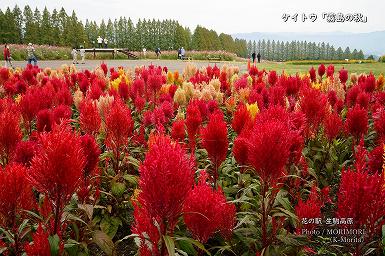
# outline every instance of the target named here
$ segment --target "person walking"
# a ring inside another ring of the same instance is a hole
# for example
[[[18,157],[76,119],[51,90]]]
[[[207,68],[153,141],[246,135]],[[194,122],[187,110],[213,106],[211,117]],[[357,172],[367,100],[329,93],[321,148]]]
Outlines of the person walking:
[[[9,47],[6,43],[4,46],[3,54],[4,52],[5,67],[7,68],[8,65],[7,64],[11,65],[9,66],[13,68],[14,68],[11,61],[11,55]]]
[[[258,63],[260,63],[261,57],[261,55],[258,51],[257,57]]]
[[[27,56],[28,64],[31,64],[33,60],[34,64],[35,67],[37,64],[37,59],[35,55],[35,50],[32,44],[33,43],[29,43],[27,47]]]
[[[160,48],[159,47],[155,49],[155,52],[158,59],[159,59],[159,57],[161,53]]]
[[[81,63],[84,64],[85,64],[85,50],[83,46],[81,46],[80,53],[81,59]]]
[[[256,53],[254,51],[252,54],[252,63],[255,64],[256,57]]]
[[[103,38],[102,38],[99,36],[98,35],[97,41],[99,48],[102,48],[103,40]]]
[[[77,50],[74,46],[71,52],[73,59],[73,64],[78,64],[77,59]]]
[[[185,57],[185,50],[182,46],[181,48],[181,59],[184,59]]]
[[[107,48],[108,43],[108,39],[106,38],[104,38],[104,48]]]
[[[179,48],[178,51],[178,59],[181,59],[181,48]]]

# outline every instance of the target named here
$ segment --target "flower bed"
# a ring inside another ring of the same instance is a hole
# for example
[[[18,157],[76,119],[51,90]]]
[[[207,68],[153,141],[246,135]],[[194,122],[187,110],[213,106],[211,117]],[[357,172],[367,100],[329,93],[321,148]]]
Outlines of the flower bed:
[[[138,67],[133,70],[110,68],[103,64],[94,70],[77,71],[74,66],[64,66],[57,70],[27,66],[24,70],[0,68],[0,253],[8,255],[92,255],[101,251],[107,255],[189,255],[301,255],[362,254],[384,252],[385,190],[384,168],[385,110],[384,77],[365,74],[358,76],[342,69],[335,73],[333,65],[311,68],[308,73],[291,76],[249,67],[247,73],[241,74],[238,67],[224,66],[196,67],[188,64],[182,74],[158,66]]]

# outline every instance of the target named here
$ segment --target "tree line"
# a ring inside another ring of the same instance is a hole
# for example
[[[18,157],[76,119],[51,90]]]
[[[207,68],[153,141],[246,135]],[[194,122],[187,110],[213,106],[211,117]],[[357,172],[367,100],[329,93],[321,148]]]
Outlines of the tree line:
[[[249,56],[254,52],[261,54],[264,59],[275,61],[298,60],[332,60],[355,59],[364,59],[364,54],[362,50],[353,49],[353,51],[347,46],[344,51],[341,47],[337,48],[325,42],[319,43],[303,41],[293,41],[289,42],[270,40],[263,40],[265,39],[257,41],[248,41],[247,46],[247,52]]]
[[[74,11],[69,15],[63,7],[59,10],[53,9],[51,13],[46,7],[41,12],[37,7],[33,10],[27,4],[22,11],[16,4],[13,9],[7,7],[4,11],[0,8],[0,41],[4,43],[10,43],[25,44],[29,43],[76,47],[82,46],[87,47],[93,47],[97,45],[96,41],[97,37],[107,38],[109,47],[127,48],[134,51],[140,51],[144,48],[150,50],[158,47],[162,50],[176,50],[183,46],[186,50],[222,50],[234,53],[241,57],[248,57],[253,52],[260,52],[263,59],[279,61],[306,59],[364,59],[362,51],[357,52],[355,49],[351,52],[348,46],[344,51],[339,47],[336,51],[333,46],[324,43],[320,44],[300,41],[286,42],[263,40],[258,42],[235,38],[225,33],[217,34],[217,32],[198,25],[193,32],[187,27],[183,27],[178,21],[172,20],[139,19],[136,24],[129,18],[123,17],[113,20],[103,20],[99,23],[87,19],[84,23],[79,19]]]

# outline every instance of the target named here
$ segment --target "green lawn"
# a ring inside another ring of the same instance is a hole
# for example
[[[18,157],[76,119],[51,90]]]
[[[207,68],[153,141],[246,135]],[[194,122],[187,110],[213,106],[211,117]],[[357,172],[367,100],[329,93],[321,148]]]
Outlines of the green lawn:
[[[349,73],[355,73],[359,74],[364,73],[369,73],[371,72],[377,76],[377,75],[381,74],[385,74],[385,63],[381,63],[375,62],[377,63],[372,63],[350,64],[344,64],[346,65],[336,64],[335,67],[335,72],[339,71],[343,67],[349,71]],[[266,63],[261,63],[257,64],[258,69],[275,70],[280,74],[283,69],[287,73],[291,74],[308,72],[312,65],[307,64],[305,65],[298,65],[283,63],[264,62]],[[314,65],[314,68],[318,69],[318,65]],[[325,65],[326,67],[329,65]]]

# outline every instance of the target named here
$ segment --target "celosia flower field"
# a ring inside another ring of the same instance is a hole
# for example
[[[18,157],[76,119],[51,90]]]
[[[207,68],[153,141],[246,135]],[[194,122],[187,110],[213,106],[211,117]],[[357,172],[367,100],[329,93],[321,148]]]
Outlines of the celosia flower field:
[[[385,104],[384,77],[370,74],[351,74],[345,69],[336,71],[333,65],[313,67],[305,74],[288,74],[249,67],[247,73],[242,74],[237,67],[212,66],[197,68],[188,64],[183,73],[173,72],[166,67],[150,66],[127,70],[122,67],[110,68],[103,64],[93,70],[78,71],[72,66],[54,70],[28,66],[24,69],[0,69],[0,254],[5,255],[245,255],[380,255],[385,252],[385,189],[384,168]]]

